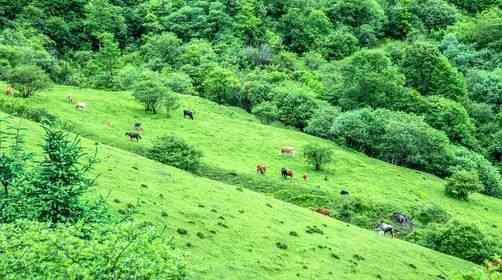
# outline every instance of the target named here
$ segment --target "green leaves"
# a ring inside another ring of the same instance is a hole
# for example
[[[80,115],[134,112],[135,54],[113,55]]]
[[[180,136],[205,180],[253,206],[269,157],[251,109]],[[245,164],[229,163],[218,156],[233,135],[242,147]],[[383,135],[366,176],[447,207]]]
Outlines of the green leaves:
[[[310,144],[305,146],[304,147],[304,157],[306,161],[307,162],[313,165],[314,169],[317,171],[321,170],[322,166],[332,161],[333,153],[330,147],[324,147]]]
[[[7,76],[8,82],[12,85],[15,90],[15,96],[26,98],[31,96],[37,92],[48,88],[51,84],[50,78],[48,76],[40,67],[33,65],[24,65],[13,68]]]
[[[156,160],[162,163],[174,166],[181,169],[192,171],[196,171],[200,165],[200,162],[202,157],[202,153],[194,148],[194,147],[186,143],[183,139],[173,136],[165,136],[156,140],[153,147],[149,150],[147,155],[151,159]]]

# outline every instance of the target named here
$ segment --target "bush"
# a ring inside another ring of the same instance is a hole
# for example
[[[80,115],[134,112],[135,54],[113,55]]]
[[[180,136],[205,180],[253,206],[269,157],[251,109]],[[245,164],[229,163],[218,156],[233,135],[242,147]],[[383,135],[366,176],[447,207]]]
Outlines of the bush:
[[[40,108],[32,107],[26,104],[24,100],[0,98],[0,110],[6,113],[31,120],[40,123],[44,121],[48,121],[52,123],[56,122],[58,118],[50,113],[44,108]]]
[[[473,100],[479,102],[485,103],[498,107],[502,106],[502,69],[497,69],[499,70],[491,71],[475,70],[468,73],[467,77],[469,92],[469,97]]]
[[[0,250],[2,254],[0,261],[0,278],[8,280],[39,279],[162,279],[181,280],[186,279],[185,266],[182,257],[162,231],[146,224],[136,224],[132,223],[104,225],[89,225],[85,224],[50,226],[46,224],[27,222],[21,222],[14,224],[6,224],[0,225]],[[14,241],[17,246],[12,246]]]
[[[256,115],[258,119],[260,119],[263,123],[268,124],[269,124],[277,120],[278,120],[279,111],[276,105],[271,102],[264,102],[252,108],[252,113]]]
[[[307,126],[305,132],[312,135],[320,137],[327,138],[330,136],[330,130],[333,124],[336,117],[340,114],[340,110],[336,107],[330,106],[322,106],[314,112],[312,118],[307,122]]]
[[[203,83],[203,90],[201,96],[209,99],[219,104],[223,104],[236,106],[240,106],[242,103],[242,99],[240,94],[241,85],[239,77],[232,71],[218,66],[211,69]]]
[[[155,114],[157,113],[159,109],[164,109],[169,116],[170,111],[176,108],[179,102],[179,98],[167,88],[163,85],[161,81],[153,78],[149,78],[142,81],[137,82],[134,86],[133,95],[138,101],[144,105],[146,112],[151,112]]]
[[[497,250],[495,244],[485,236],[483,234],[477,226],[473,224],[464,224],[454,221],[444,225],[439,225],[434,227],[426,232],[423,242],[423,245],[432,249],[467,260],[480,264],[485,260],[495,255]]]
[[[148,158],[182,169],[190,171],[196,171],[199,167],[201,163],[202,153],[194,148],[194,147],[186,143],[183,139],[173,136],[165,136],[156,140],[152,148],[148,152]]]
[[[333,153],[332,149],[328,147],[323,147],[311,144],[304,146],[304,157],[306,161],[314,166],[314,169],[318,171],[321,170],[322,166],[331,162],[332,161]]]
[[[287,85],[286,86],[275,88],[273,91],[274,99],[273,103],[278,107],[279,119],[287,125],[290,125],[300,129],[305,128],[307,122],[312,116],[314,112],[318,107],[316,100],[312,97],[309,96],[310,92],[309,89],[302,87],[295,87]]]
[[[434,204],[428,205],[423,205],[415,207],[412,212],[414,218],[424,225],[427,225],[433,223],[445,223],[449,221],[450,215],[444,209],[439,206]]]
[[[443,0],[418,0],[413,2],[411,6],[411,11],[414,15],[420,19],[420,20],[428,30],[438,30],[446,28],[446,27],[455,23],[458,17],[456,9]]]
[[[193,85],[193,82],[189,75],[183,72],[171,72],[167,71],[167,72],[163,71],[162,75],[165,80],[165,85],[173,91],[180,94],[189,95],[195,95],[197,94]]]
[[[325,46],[327,57],[332,60],[339,60],[349,56],[358,50],[359,50],[359,42],[357,38],[350,32],[344,31],[338,31],[332,34],[327,38],[327,42]]]
[[[450,196],[459,199],[464,200],[468,200],[470,194],[481,191],[482,187],[480,182],[478,173],[474,171],[458,170],[451,176],[446,179],[447,182],[445,186],[445,193]]]
[[[26,98],[31,96],[37,92],[46,89],[50,86],[51,82],[49,77],[40,67],[33,65],[24,65],[13,68],[7,76],[7,81],[14,87],[15,91],[15,96]]]

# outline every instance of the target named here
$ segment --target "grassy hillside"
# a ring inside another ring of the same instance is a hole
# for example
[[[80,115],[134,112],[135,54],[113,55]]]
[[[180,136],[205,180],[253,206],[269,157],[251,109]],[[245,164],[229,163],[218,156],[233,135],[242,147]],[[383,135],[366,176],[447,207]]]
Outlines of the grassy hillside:
[[[45,108],[51,113],[61,118],[72,122],[78,132],[91,139],[125,150],[136,151],[149,146],[156,137],[171,133],[181,137],[204,153],[204,163],[213,168],[246,176],[255,176],[255,165],[262,162],[270,168],[265,181],[273,192],[275,186],[281,186],[282,190],[294,192],[300,188],[314,191],[322,191],[331,197],[337,198],[342,187],[350,191],[352,195],[373,203],[391,205],[394,209],[406,212],[412,207],[420,203],[433,203],[439,205],[448,211],[453,218],[461,221],[478,223],[484,232],[498,236],[502,227],[502,200],[477,194],[468,202],[459,201],[445,196],[443,192],[443,181],[437,177],[382,162],[340,147],[330,142],[292,130],[262,125],[252,116],[239,109],[219,105],[197,97],[182,96],[182,106],[169,119],[162,115],[153,115],[145,113],[140,105],[126,92],[110,92],[59,86],[28,100],[30,106]],[[334,151],[335,161],[326,167],[324,172],[314,172],[303,160],[301,148],[308,143],[320,143],[331,146]],[[139,143],[130,142],[123,133],[129,131],[135,121],[141,122],[145,128],[144,140]],[[64,99],[68,95],[72,95],[79,101],[84,101],[89,105],[85,112],[78,111]],[[297,177],[292,181],[285,182],[280,178],[279,173],[281,167],[293,168]],[[279,156],[279,148],[286,145],[296,147],[298,152],[294,158]],[[192,108],[195,113],[195,121],[184,120],[181,112],[182,108]],[[311,179],[306,183],[299,177],[305,172],[309,173]]]
[[[474,268],[473,264],[398,240],[381,237],[374,233],[327,218],[305,209],[288,204],[257,193],[194,176],[190,174],[143,158],[135,154],[105,145],[99,145],[99,163],[95,172],[100,175],[93,195],[103,194],[115,209],[123,209],[129,204],[139,203],[140,207],[136,218],[167,226],[166,234],[174,236],[177,245],[187,252],[190,279],[437,279],[438,275],[449,275]],[[27,144],[30,151],[39,153],[42,136],[42,131],[37,124],[24,120],[13,120],[15,124],[28,128]],[[83,144],[89,149],[93,149],[94,141],[84,139]],[[307,233],[308,228],[318,228],[321,233]],[[275,243],[287,244],[287,249],[279,249]],[[177,229],[185,229],[189,234],[180,235]],[[299,236],[292,236],[289,232],[296,232]],[[0,112],[0,117],[6,116]]]

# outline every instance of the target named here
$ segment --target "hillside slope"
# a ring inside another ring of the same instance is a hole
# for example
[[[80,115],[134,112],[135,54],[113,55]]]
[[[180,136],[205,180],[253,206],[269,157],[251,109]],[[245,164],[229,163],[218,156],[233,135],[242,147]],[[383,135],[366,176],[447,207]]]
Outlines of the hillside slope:
[[[101,144],[99,148],[99,162],[95,173],[100,175],[92,195],[102,194],[116,210],[123,209],[129,204],[139,204],[139,219],[166,226],[166,234],[174,236],[177,246],[187,251],[188,268],[190,279],[437,279],[438,275],[450,275],[475,268],[473,264],[408,243],[379,236],[374,233],[354,227],[263,195],[199,177],[143,158],[135,154]],[[27,144],[29,150],[39,154],[43,130],[33,122],[16,119],[12,123],[28,129]],[[83,145],[88,149],[94,149],[95,142],[83,138]],[[287,245],[287,249],[278,249],[277,242]],[[179,235],[178,229],[186,229],[187,235]],[[296,232],[299,236],[293,236],[290,232]],[[0,117],[6,117],[1,112]]]
[[[91,139],[126,150],[137,151],[149,146],[156,137],[168,134],[177,135],[196,147],[204,153],[203,163],[214,168],[241,175],[255,176],[255,164],[263,163],[270,167],[266,179],[270,186],[281,185],[293,191],[300,188],[315,191],[321,190],[332,197],[338,197],[342,187],[350,191],[352,195],[372,203],[390,205],[396,210],[406,212],[420,203],[433,203],[447,210],[452,217],[461,221],[478,223],[483,231],[494,236],[499,235],[502,227],[502,200],[478,194],[474,195],[468,203],[444,196],[444,181],[432,175],[392,165],[340,147],[328,141],[307,135],[294,130],[262,125],[251,115],[237,108],[222,106],[198,97],[182,96],[182,108],[192,108],[195,113],[195,121],[185,120],[179,110],[170,118],[160,115],[152,115],[144,112],[141,105],[134,101],[132,96],[124,92],[109,92],[60,86],[29,99],[30,106],[45,108],[51,113],[65,120],[71,121],[78,132]],[[320,172],[314,172],[306,165],[301,154],[301,147],[308,143],[319,143],[333,148],[335,161]],[[144,140],[138,144],[131,142],[124,135],[136,120],[141,122],[145,128]],[[69,94],[79,100],[87,102],[89,107],[85,112],[78,111],[64,99]],[[297,178],[286,183],[280,177],[280,167],[288,167],[295,171]],[[279,148],[286,145],[296,147],[298,151],[297,156],[292,158],[279,155]],[[310,179],[306,184],[300,177],[305,172],[309,173]]]

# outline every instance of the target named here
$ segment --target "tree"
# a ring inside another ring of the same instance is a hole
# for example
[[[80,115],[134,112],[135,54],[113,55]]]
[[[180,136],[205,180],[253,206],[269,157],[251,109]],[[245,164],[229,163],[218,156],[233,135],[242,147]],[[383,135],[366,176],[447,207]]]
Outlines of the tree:
[[[3,188],[6,198],[9,194],[9,189],[16,180],[21,179],[26,176],[26,171],[25,167],[26,161],[31,158],[31,154],[25,152],[24,141],[24,129],[11,127],[9,123],[6,120],[0,119],[0,124],[6,124],[8,127],[2,127],[0,133],[0,183]],[[13,142],[13,144],[9,144],[9,142]]]
[[[108,33],[112,34],[112,37],[120,38],[124,40],[127,35],[127,26],[123,14],[123,9],[119,6],[114,5],[108,0],[92,0],[87,2],[84,10],[86,18],[84,22],[85,27],[98,41],[101,34]]]
[[[104,33],[99,35],[100,46],[98,51],[93,62],[97,65],[99,73],[95,73],[95,84],[97,87],[112,88],[118,68],[120,68],[119,61],[120,54],[121,52],[116,41],[111,33]]]
[[[265,101],[253,107],[252,112],[255,115],[264,123],[269,124],[278,119],[279,111],[277,107],[274,103],[267,101]]]
[[[85,205],[82,201],[82,197],[94,183],[94,179],[89,177],[89,173],[93,168],[96,162],[96,154],[90,156],[84,152],[78,136],[72,137],[64,130],[45,125],[43,127],[45,131],[45,142],[42,147],[44,151],[45,157],[36,170],[36,174],[32,184],[23,192],[26,198],[35,209],[39,220],[54,223],[74,222],[82,218],[85,214]]]
[[[446,27],[455,23],[458,17],[456,9],[447,2],[443,0],[419,0],[412,2],[411,11],[416,17],[418,17],[427,29],[428,30],[438,30],[446,28]]]
[[[331,106],[326,105],[322,106],[314,112],[312,118],[307,122],[307,126],[305,130],[306,133],[320,137],[329,138],[330,134],[330,130],[334,122],[336,117],[340,112],[339,108]]]
[[[196,171],[199,167],[201,163],[202,153],[194,148],[194,147],[188,144],[181,138],[169,135],[157,139],[152,148],[148,152],[148,157],[151,159],[156,160],[162,163],[174,166],[181,169],[191,171]]]
[[[13,68],[7,77],[7,81],[14,87],[15,91],[15,96],[19,96],[25,98],[29,97],[35,94],[37,92],[49,88],[51,83],[50,79],[46,73],[39,67],[34,65],[23,65]]]
[[[201,96],[205,97],[219,104],[224,104],[237,106],[241,104],[242,99],[240,94],[241,87],[241,83],[239,77],[232,71],[219,66],[217,66],[211,69],[203,83],[203,90]]]
[[[0,240],[16,240],[16,246],[9,245],[10,242],[0,242],[0,248],[2,255],[0,262],[0,278],[17,280],[24,279],[159,279],[182,280],[187,279],[184,257],[179,250],[175,249],[172,240],[168,238],[163,230],[145,223],[136,223],[130,222],[118,224],[90,224],[80,223],[73,225],[64,224],[56,225],[26,221],[9,224],[0,224]]]
[[[401,64],[401,68],[406,77],[407,85],[414,88],[424,95],[437,95],[459,101],[463,100],[467,93],[465,82],[463,76],[459,73],[451,66],[446,57],[443,56],[436,47],[427,43],[415,43],[405,49],[403,58]]]
[[[498,112],[502,109],[502,69],[492,71],[476,70],[468,72],[467,78],[469,91],[469,97],[475,101],[489,104],[495,107]]]
[[[181,45],[182,41],[173,33],[166,33],[168,32],[157,35],[150,35],[146,38],[146,42],[141,48],[141,53],[148,67],[153,70],[158,71],[162,70],[165,66],[174,66],[181,51]]]
[[[332,60],[339,60],[351,55],[356,52],[359,48],[359,43],[358,39],[351,32],[345,31],[337,31],[327,37],[327,41],[325,44],[325,52],[327,53],[327,57]]]
[[[479,174],[474,171],[462,170],[458,170],[453,173],[453,175],[447,178],[447,182],[445,186],[445,193],[450,196],[462,200],[468,200],[470,194],[481,191],[482,187],[479,178]]]
[[[347,1],[336,1],[332,8],[329,9],[328,14],[332,22],[336,23],[340,22],[350,27],[357,28],[366,24],[374,27],[374,28],[377,33],[382,30],[385,19],[384,11],[377,1],[371,0],[349,0]]]
[[[163,71],[162,76],[165,80],[165,85],[173,91],[180,94],[189,95],[198,95],[193,85],[193,81],[190,76],[185,73],[181,71],[175,72]]]
[[[171,110],[176,108],[179,102],[179,98],[158,80],[154,77],[149,77],[143,80],[136,83],[133,88],[133,95],[137,101],[143,104],[146,112],[150,112],[156,114],[160,109],[164,109],[168,116]]]
[[[331,148],[329,147],[325,147],[313,144],[309,144],[305,146],[304,147],[304,157],[306,161],[307,162],[313,165],[315,170],[317,171],[321,170],[322,166],[331,162],[332,161],[333,153]]]
[[[301,86],[295,86],[295,84],[290,84],[273,89],[274,103],[278,109],[278,118],[287,125],[291,125],[302,130],[305,128],[307,122],[312,116],[314,112],[318,107],[316,100],[313,97],[309,96],[310,90]]]

